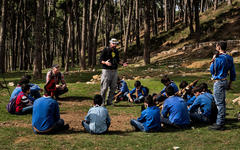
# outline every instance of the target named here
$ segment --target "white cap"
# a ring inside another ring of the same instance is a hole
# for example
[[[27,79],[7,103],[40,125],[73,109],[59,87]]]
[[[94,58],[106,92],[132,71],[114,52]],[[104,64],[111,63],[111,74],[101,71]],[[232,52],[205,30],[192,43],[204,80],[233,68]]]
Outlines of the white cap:
[[[118,39],[112,38],[109,42],[113,44],[117,44],[120,43],[116,40]]]

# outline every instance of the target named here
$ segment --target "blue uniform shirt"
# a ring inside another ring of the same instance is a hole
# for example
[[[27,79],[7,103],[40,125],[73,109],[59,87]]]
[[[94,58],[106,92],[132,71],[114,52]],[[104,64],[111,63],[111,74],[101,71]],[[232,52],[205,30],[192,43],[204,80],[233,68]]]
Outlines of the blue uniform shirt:
[[[106,131],[108,127],[107,124],[110,124],[110,118],[108,112],[106,108],[102,106],[95,106],[91,108],[90,108],[87,115],[86,115],[85,119],[86,121],[89,125],[90,130],[94,132],[92,133],[99,133],[99,134],[104,132]]]
[[[142,86],[141,86],[140,90],[137,90],[138,94],[138,97],[142,96],[146,97],[144,96],[147,96],[148,93],[147,92],[146,88]],[[131,90],[130,93],[132,96],[135,92],[136,93],[136,88],[135,88]],[[136,95],[137,94],[135,94],[135,95]]]
[[[35,101],[33,105],[32,123],[32,126],[39,130],[40,131],[45,131],[52,127],[53,127],[54,124],[60,119],[59,108],[58,102],[50,97],[42,97],[35,100]]]
[[[196,98],[195,96],[191,96],[193,97],[189,97],[189,98],[186,103],[187,103],[188,106],[193,104]]]
[[[40,88],[39,86],[35,84],[29,83],[30,87],[30,94],[32,95],[29,95],[29,99],[32,101],[36,100],[31,96],[34,96],[34,93],[39,92]],[[13,91],[11,95],[10,100],[14,98],[16,96],[22,91],[21,86],[17,86]]]
[[[150,106],[152,107],[149,107],[143,111],[142,110],[141,116],[136,120],[138,121],[142,123],[143,123],[143,124],[145,131],[148,131],[152,129],[159,130],[161,128],[160,115],[160,111],[159,107],[154,106]]]
[[[190,114],[192,112],[196,112],[198,109],[199,107],[201,111],[204,116],[209,117],[210,117],[211,113],[211,107],[213,100],[214,102],[214,97],[209,93],[205,92],[203,93],[197,97],[193,104],[192,104],[190,108],[189,106],[189,110]]]
[[[125,92],[129,92],[129,90],[127,84],[124,80],[121,80],[121,81],[120,85],[121,83],[120,92],[125,93]]]
[[[235,69],[233,61],[233,58],[230,56],[224,53],[225,54],[220,54],[211,65],[210,68],[210,72],[211,70],[212,77],[214,80],[218,79],[222,79],[227,78],[228,72],[229,70],[230,72],[230,79],[231,81],[235,81],[236,76]]]
[[[162,116],[165,118],[167,118],[168,113],[169,115],[169,121],[174,124],[179,125],[186,125],[190,124],[190,119],[188,111],[186,102],[180,97],[174,96],[172,96],[168,98],[164,101],[162,112]]]
[[[169,86],[172,86],[174,89],[174,93],[178,92],[179,90],[177,86],[174,82],[171,82]],[[166,86],[162,89],[161,94],[167,95],[165,93]]]

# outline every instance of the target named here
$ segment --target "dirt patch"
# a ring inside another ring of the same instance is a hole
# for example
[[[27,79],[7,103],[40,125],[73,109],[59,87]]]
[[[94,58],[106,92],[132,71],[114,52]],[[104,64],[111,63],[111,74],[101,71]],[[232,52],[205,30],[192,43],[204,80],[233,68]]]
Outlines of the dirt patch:
[[[33,136],[32,135],[28,135],[30,136],[18,137],[14,142],[14,144],[24,143],[28,143],[32,141],[33,141]]]
[[[7,121],[5,122],[0,122],[0,126],[3,127],[19,127],[28,128],[32,128],[30,127],[32,126],[30,122],[29,124],[22,122],[24,121],[10,121],[12,122]]]
[[[209,61],[205,60],[201,61],[197,61],[190,64],[185,64],[187,63],[182,64],[183,67],[190,68],[201,68],[206,67],[210,65]]]
[[[109,130],[110,131],[128,131],[132,130],[132,128],[130,124],[130,120],[134,118],[134,116],[132,115],[127,114],[111,115],[111,113],[110,112],[111,124]],[[63,118],[65,122],[69,124],[71,129],[75,131],[82,131],[84,130],[81,123],[84,119],[87,114],[87,112],[83,112],[79,111],[77,112],[68,112],[64,114],[61,114],[61,118]]]

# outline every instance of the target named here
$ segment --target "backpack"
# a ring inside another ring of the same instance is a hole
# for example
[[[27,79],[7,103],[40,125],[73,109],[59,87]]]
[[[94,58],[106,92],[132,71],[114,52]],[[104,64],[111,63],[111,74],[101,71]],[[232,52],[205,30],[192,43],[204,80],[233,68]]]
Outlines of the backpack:
[[[17,95],[13,97],[9,102],[6,107],[8,112],[12,114],[15,114],[16,109],[15,104],[16,106],[16,100],[18,96],[19,95]]]

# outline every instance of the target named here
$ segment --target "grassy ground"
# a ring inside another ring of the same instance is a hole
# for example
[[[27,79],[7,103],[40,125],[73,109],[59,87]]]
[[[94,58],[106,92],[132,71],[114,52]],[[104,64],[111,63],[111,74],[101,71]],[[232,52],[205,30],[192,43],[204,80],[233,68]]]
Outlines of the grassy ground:
[[[31,128],[31,115],[19,116],[7,114],[5,107],[9,98],[6,90],[2,90],[0,96],[0,149],[173,149],[174,145],[183,149],[239,149],[240,145],[239,143],[240,123],[236,120],[234,115],[239,111],[239,106],[231,104],[231,100],[240,95],[239,79],[233,83],[233,90],[227,92],[227,116],[226,125],[227,129],[224,131],[209,131],[207,125],[193,125],[191,129],[186,130],[182,130],[170,128],[163,128],[163,131],[158,133],[149,133],[135,132],[129,123],[130,119],[140,117],[140,105],[132,104],[125,102],[121,102],[113,106],[106,107],[109,111],[112,122],[109,133],[104,135],[91,135],[84,132],[81,123],[92,104],[93,95],[100,92],[100,84],[88,85],[85,82],[90,80],[93,74],[100,74],[100,69],[95,72],[72,72],[65,76],[69,87],[69,93],[65,94],[60,102],[60,110],[61,116],[66,122],[70,124],[70,130],[53,135],[35,135]],[[141,72],[141,77],[152,75],[149,79],[140,79],[142,83],[150,89],[150,93],[159,92],[163,86],[160,81],[160,75],[161,71],[166,70],[165,66],[150,65],[146,67],[133,68],[129,67],[119,69],[119,75],[137,76],[137,72]],[[171,78],[178,84],[183,80],[192,81],[199,78],[201,82],[207,82],[211,89],[213,82],[209,80],[210,74],[205,72],[206,68],[190,70],[183,68],[169,70],[174,72]],[[16,82],[23,73],[13,73],[5,74],[7,81],[12,81]],[[134,80],[126,80],[130,88],[133,88]],[[237,76],[239,75],[240,63],[236,63]],[[44,80],[35,81],[42,87]],[[149,68],[153,68],[148,71],[145,71]],[[180,69],[183,73],[178,73]]]

